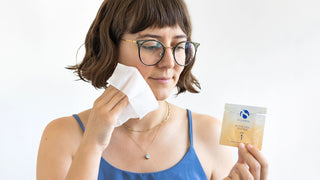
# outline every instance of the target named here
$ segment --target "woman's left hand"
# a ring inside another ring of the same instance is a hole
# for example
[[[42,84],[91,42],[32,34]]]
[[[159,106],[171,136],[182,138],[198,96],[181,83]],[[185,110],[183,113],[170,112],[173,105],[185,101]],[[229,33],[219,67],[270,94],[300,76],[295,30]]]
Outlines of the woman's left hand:
[[[268,169],[268,164],[266,159],[260,151],[252,145],[248,144],[246,146],[242,143],[240,143],[238,147],[238,160],[236,164],[234,165],[229,174],[228,177],[224,178],[224,180],[265,180],[267,179]]]

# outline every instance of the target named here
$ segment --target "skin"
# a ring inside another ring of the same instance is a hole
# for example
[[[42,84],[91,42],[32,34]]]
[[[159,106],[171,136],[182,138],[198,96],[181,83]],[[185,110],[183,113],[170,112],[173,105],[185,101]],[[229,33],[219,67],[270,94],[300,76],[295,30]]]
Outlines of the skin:
[[[132,172],[154,172],[167,169],[178,163],[186,153],[190,145],[188,131],[188,122],[186,110],[170,104],[171,113],[168,121],[157,130],[157,137],[150,147],[150,142],[155,135],[156,131],[141,133],[130,133],[122,126],[118,127],[114,126],[120,114],[129,103],[127,97],[120,91],[110,85],[94,103],[92,108],[78,114],[86,129],[84,134],[74,117],[63,117],[50,122],[43,133],[38,154],[37,175],[38,180],[47,179],[69,179],[86,180],[97,179],[99,168],[100,158],[102,157],[115,167]],[[232,164],[232,155],[230,147],[219,145],[219,140],[221,124],[219,120],[209,116],[192,112],[193,121],[194,147],[208,179],[214,180],[255,179],[265,180],[267,176],[267,163],[261,152],[250,146],[244,147],[239,144],[239,158],[236,164]],[[154,66],[145,66],[140,62],[136,44],[122,41],[119,48],[119,62],[126,65],[136,67],[151,88],[159,104],[159,109],[148,114],[142,120],[131,119],[126,122],[129,127],[139,130],[153,127],[161,122],[166,114],[166,105],[164,100],[168,98],[175,87],[183,68],[175,63],[171,48],[167,48],[162,61]],[[156,29],[149,28],[136,34],[124,34],[123,39],[135,40],[156,39],[160,41],[167,47],[171,47],[187,38],[179,26]],[[136,140],[143,149],[147,149],[151,154],[151,160],[142,159],[143,153],[128,136]]]

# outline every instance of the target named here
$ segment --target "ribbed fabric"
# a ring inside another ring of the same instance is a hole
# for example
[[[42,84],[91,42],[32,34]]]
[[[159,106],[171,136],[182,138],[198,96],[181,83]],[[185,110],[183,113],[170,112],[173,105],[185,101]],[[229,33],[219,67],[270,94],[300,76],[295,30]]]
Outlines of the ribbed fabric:
[[[115,167],[108,163],[105,159],[101,157],[100,167],[99,171],[98,180],[208,180],[194,149],[193,144],[192,118],[191,111],[187,109],[189,126],[189,130],[190,146],[187,152],[181,161],[172,167],[162,171],[147,173],[138,173],[126,171]],[[83,131],[86,131],[78,115],[74,114],[75,119],[77,120]]]

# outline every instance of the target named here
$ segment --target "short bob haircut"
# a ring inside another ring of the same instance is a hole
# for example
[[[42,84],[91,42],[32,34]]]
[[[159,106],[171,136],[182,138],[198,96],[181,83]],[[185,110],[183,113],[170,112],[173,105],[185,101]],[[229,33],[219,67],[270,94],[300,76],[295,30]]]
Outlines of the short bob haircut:
[[[72,70],[83,80],[87,82],[91,82],[95,88],[107,88],[107,81],[112,74],[118,62],[118,49],[121,38],[126,33],[137,33],[150,27],[154,28],[173,27],[178,25],[187,36],[187,40],[191,41],[191,23],[188,11],[186,5],[183,0],[104,0],[88,32],[84,43],[86,51],[82,62],[73,66],[69,66],[68,69]],[[192,75],[191,71],[194,61],[184,68],[177,83],[178,94],[187,91],[194,93],[200,92],[195,87],[195,86],[200,90],[200,85],[196,78]]]

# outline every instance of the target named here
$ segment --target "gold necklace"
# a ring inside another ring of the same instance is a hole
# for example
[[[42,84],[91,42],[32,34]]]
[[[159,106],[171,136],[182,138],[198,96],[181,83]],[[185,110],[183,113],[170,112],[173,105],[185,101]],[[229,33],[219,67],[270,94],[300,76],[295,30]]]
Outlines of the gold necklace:
[[[151,157],[149,152],[148,151],[149,147],[152,145],[158,134],[160,127],[158,127],[156,132],[155,133],[151,142],[146,149],[144,149],[131,137],[128,133],[127,135],[136,145],[141,151],[141,152],[145,154],[144,157],[146,160],[150,159]]]
[[[150,153],[148,153],[148,150],[150,146],[151,146],[158,135],[159,130],[162,124],[168,120],[170,115],[170,107],[168,103],[167,104],[167,115],[165,119],[159,124],[154,127],[150,128],[151,129],[155,129],[153,128],[158,127],[156,132],[155,133],[151,142],[147,147],[145,150],[128,134],[126,133],[127,135],[141,151],[142,152],[145,154],[144,157],[147,160],[151,158]],[[143,132],[141,131],[132,131],[135,132]]]
[[[167,115],[160,123],[153,127],[146,129],[140,130],[136,130],[131,128],[125,123],[123,124],[123,128],[124,127],[128,130],[132,132],[142,132],[140,133],[144,132],[147,132],[156,128],[157,127],[161,126],[169,119],[170,111],[171,111],[170,108],[169,103],[166,101],[165,101],[167,105]]]

